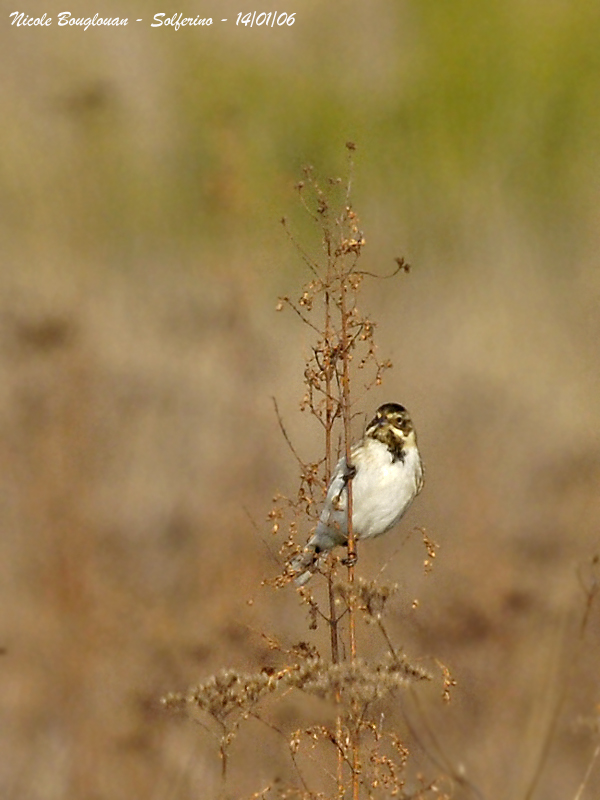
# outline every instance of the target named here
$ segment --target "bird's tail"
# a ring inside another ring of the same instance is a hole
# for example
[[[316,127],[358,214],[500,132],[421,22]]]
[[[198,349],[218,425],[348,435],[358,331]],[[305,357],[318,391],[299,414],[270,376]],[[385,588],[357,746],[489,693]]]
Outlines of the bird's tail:
[[[296,586],[300,587],[305,585],[310,579],[317,568],[317,564],[319,556],[317,549],[309,542],[301,553],[292,558],[289,564],[289,573],[293,576]]]

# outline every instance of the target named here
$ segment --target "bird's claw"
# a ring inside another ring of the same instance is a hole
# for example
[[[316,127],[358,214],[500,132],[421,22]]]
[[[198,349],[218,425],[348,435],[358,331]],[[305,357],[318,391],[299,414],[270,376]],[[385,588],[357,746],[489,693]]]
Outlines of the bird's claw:
[[[344,483],[346,484],[356,476],[357,469],[355,465],[351,464],[346,466],[343,476]]]

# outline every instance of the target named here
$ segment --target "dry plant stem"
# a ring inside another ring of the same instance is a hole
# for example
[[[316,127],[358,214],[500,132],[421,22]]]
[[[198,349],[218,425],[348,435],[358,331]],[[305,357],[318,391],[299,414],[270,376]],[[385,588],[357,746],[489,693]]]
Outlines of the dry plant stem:
[[[325,370],[325,397],[326,401],[325,414],[325,484],[328,485],[331,479],[332,469],[332,429],[334,421],[333,399],[332,394],[332,367],[330,358],[332,333],[331,328],[331,304],[330,294],[327,290],[324,297],[325,311],[324,338]],[[340,659],[339,649],[338,628],[339,621],[337,616],[333,586],[333,570],[329,569],[328,577],[329,623],[330,629],[330,638],[332,662],[337,664]],[[331,275],[331,256],[329,239],[327,239],[328,259],[327,285],[330,285]]]
[[[324,299],[325,309],[324,332],[325,379],[325,484],[329,484],[332,472],[332,430],[335,418],[333,406],[332,383],[331,344],[332,335],[331,312],[331,299],[329,290],[325,290]],[[330,629],[332,663],[338,663],[340,659],[338,632],[339,620],[337,614],[335,596],[333,588],[333,567],[328,574],[329,625]],[[337,779],[338,797],[343,799],[344,791],[344,762],[343,753],[338,748],[337,761]],[[335,699],[338,710],[336,717],[336,739],[340,743],[342,735],[342,721],[339,709],[341,702],[341,697],[338,691]],[[328,264],[326,285],[331,286],[331,244],[330,239],[327,235],[327,260]]]
[[[325,458],[325,471],[326,483],[328,484],[330,480],[332,471],[332,444],[331,437],[334,420],[334,416],[332,390],[332,366],[330,357],[332,332],[331,331],[331,303],[330,292],[326,290],[324,299],[325,305],[325,334],[324,339],[325,349],[325,380],[326,402],[325,447],[326,445]],[[327,278],[327,285],[330,286],[330,269],[329,267]]]
[[[421,726],[425,731],[429,740],[429,745],[423,741],[416,728],[412,723],[408,714],[404,711],[404,719],[415,740],[431,761],[442,771],[446,774],[459,786],[463,787],[479,800],[484,800],[484,796],[478,787],[469,780],[447,757],[434,731],[430,725],[418,695],[411,687],[410,692],[420,717]]]
[[[227,751],[225,741],[223,737],[220,744],[219,752],[221,763],[221,779],[223,787],[225,786],[227,777]]]
[[[578,660],[571,654],[565,678],[554,707],[551,719],[546,732],[536,767],[528,788],[524,796],[524,800],[531,800],[535,792],[549,755],[551,745],[554,740],[560,716],[565,704],[571,683],[571,678]],[[578,576],[585,594],[585,604],[579,629],[577,643],[580,649],[583,645],[590,615],[591,608],[599,593],[600,585],[596,575],[596,570],[600,559],[595,555],[590,562],[592,576],[588,587],[582,579],[581,567]],[[565,613],[560,633],[560,640],[565,642],[568,620]],[[584,784],[588,777],[586,776]]]
[[[352,477],[352,467],[350,449],[351,434],[350,429],[350,388],[349,351],[348,316],[346,290],[346,279],[343,273],[340,280],[340,306],[342,349],[342,409],[344,433],[346,467],[349,474],[347,485],[348,581],[352,586],[355,577],[354,566],[356,559],[356,543],[352,521],[353,514]],[[360,766],[359,743],[359,725],[351,733],[352,767],[352,794],[353,800],[359,800],[359,780]],[[349,635],[351,660],[355,661],[357,653],[356,638],[356,626],[354,602],[352,598],[348,606],[349,622]]]
[[[584,777],[578,789],[577,793],[574,798],[574,800],[581,800],[583,796],[583,793],[588,782],[593,768],[596,761],[600,755],[600,744],[598,744],[593,754],[589,763]]]
[[[342,407],[345,447],[345,456],[347,469],[350,474],[347,483],[347,521],[348,539],[347,543],[348,555],[348,583],[353,584],[355,575],[354,566],[356,559],[356,543],[352,521],[353,512],[352,493],[352,479],[351,475],[352,469],[350,447],[351,434],[350,429],[350,393],[349,352],[348,317],[345,276],[341,276],[340,285],[340,306],[342,345]],[[356,659],[356,639],[354,606],[350,602],[349,611],[349,623],[350,651],[352,660]]]
[[[332,663],[339,663],[339,646],[338,631],[339,619],[337,615],[332,568],[328,574],[329,625],[330,627],[331,647]],[[343,799],[344,793],[344,776],[343,772],[344,760],[342,751],[338,748],[337,757],[337,779],[338,797]],[[342,720],[339,710],[341,703],[341,697],[339,691],[335,694],[335,700],[337,708],[336,719],[336,741],[340,743],[342,735]]]
[[[252,711],[248,714],[254,719],[260,722],[280,736],[285,743],[289,745],[289,736],[275,725]],[[288,746],[289,753],[298,778],[302,784],[305,792],[310,796],[313,796],[304,778],[295,755],[293,751]]]

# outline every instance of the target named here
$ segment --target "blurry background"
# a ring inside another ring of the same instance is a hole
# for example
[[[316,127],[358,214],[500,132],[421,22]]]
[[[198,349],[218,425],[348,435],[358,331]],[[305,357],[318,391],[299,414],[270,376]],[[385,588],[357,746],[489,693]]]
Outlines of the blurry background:
[[[286,214],[308,248],[316,246],[292,188],[309,162],[325,177],[344,171],[346,139],[358,143],[354,201],[367,239],[363,267],[389,273],[400,254],[414,266],[409,276],[368,286],[363,305],[379,323],[380,352],[396,364],[383,387],[364,400],[365,415],[388,398],[405,403],[414,417],[427,470],[426,488],[396,534],[363,549],[364,574],[373,575],[387,561],[386,577],[401,583],[394,633],[413,659],[440,658],[459,682],[448,708],[432,697],[428,714],[449,759],[463,767],[488,798],[524,798],[558,699],[567,692],[535,797],[573,798],[596,744],[600,615],[593,608],[583,643],[576,633],[585,602],[577,572],[598,550],[600,506],[599,396],[600,8],[596,2],[378,0],[337,5],[302,0],[293,26],[266,30],[234,26],[240,8],[228,1],[150,8],[146,2],[108,2],[71,13],[145,19],[121,28],[12,28],[5,9],[0,25],[0,420],[0,635],[1,795],[21,800],[215,797],[220,783],[216,748],[203,729],[162,712],[157,699],[227,665],[256,670],[270,660],[259,631],[275,632],[287,645],[306,636],[305,615],[291,591],[274,594],[259,583],[279,570],[267,517],[275,491],[295,492],[295,464],[278,430],[271,395],[307,459],[319,457],[318,430],[298,412],[303,361],[311,342],[293,314],[275,314],[277,295],[297,293],[307,275],[277,220]],[[263,731],[237,746],[231,796],[244,796],[291,772],[285,751]],[[160,11],[230,19],[207,28],[150,28],[151,15]],[[401,542],[419,524],[441,545],[433,574],[425,578],[418,535]],[[25,13],[55,16],[64,7],[31,0]],[[600,794],[598,764],[583,797]]]

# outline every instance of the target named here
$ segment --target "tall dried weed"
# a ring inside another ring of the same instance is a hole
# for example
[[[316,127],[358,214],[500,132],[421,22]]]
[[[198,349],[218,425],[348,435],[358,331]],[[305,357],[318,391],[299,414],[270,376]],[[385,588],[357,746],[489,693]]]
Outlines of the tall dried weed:
[[[284,739],[294,770],[288,782],[275,780],[252,796],[256,798],[408,798],[449,797],[438,774],[452,775],[453,769],[435,769],[436,776],[428,778],[410,767],[412,742],[407,725],[402,733],[389,724],[386,709],[403,692],[418,692],[419,683],[433,681],[433,674],[421,665],[412,663],[394,642],[386,624],[386,613],[397,587],[356,575],[357,551],[351,524],[351,476],[348,482],[348,552],[345,560],[331,553],[321,570],[326,591],[304,587],[295,590],[306,608],[309,632],[324,624],[329,632],[329,653],[325,655],[305,639],[285,649],[274,636],[263,634],[271,649],[279,654],[281,665],[247,673],[224,669],[186,692],[169,694],[164,700],[166,706],[182,710],[204,725],[212,721],[221,759],[224,796],[230,796],[227,782],[231,745],[245,722],[258,719]],[[309,525],[316,521],[335,463],[343,453],[350,464],[351,422],[367,392],[381,383],[392,362],[380,357],[375,341],[376,322],[359,310],[359,298],[364,280],[382,277],[358,268],[365,239],[351,201],[353,144],[348,142],[349,167],[347,180],[331,179],[323,189],[309,166],[297,188],[301,203],[320,234],[321,253],[316,259],[297,239],[284,218],[282,224],[309,272],[309,280],[296,297],[284,296],[278,301],[277,310],[291,309],[312,334],[311,352],[303,368],[304,392],[298,407],[312,418],[323,432],[323,451],[314,461],[305,461],[298,453],[275,402],[275,411],[284,439],[296,459],[299,473],[298,492],[292,497],[276,494],[269,516],[272,534],[280,538],[281,573],[263,582],[273,591],[292,591],[292,574],[288,564],[304,545]],[[292,691],[324,701],[322,723],[285,729],[273,723],[266,709],[269,696],[279,702]],[[380,653],[360,654],[357,639],[358,622],[373,625],[380,635]],[[454,682],[448,670],[439,664],[440,697],[448,702]],[[421,531],[426,549],[425,570],[430,571],[437,546]],[[407,262],[399,257],[389,279],[410,271]],[[307,756],[315,767],[309,774],[306,768]]]

